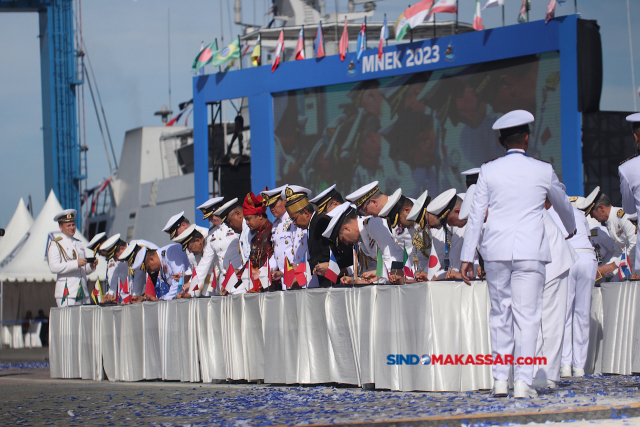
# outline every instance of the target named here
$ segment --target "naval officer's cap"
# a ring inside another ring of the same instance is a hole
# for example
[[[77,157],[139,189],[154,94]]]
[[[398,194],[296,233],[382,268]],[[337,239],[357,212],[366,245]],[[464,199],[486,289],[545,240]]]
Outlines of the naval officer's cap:
[[[361,209],[364,204],[377,192],[379,191],[379,184],[377,180],[362,187],[350,194],[346,196],[346,200],[353,203],[358,208],[356,209]]]
[[[309,205],[309,201],[308,197],[311,192],[308,188],[295,185],[287,185],[281,192],[281,196],[286,200],[285,205],[287,211],[290,215],[294,214]]]
[[[181,244],[183,251],[186,251],[190,242],[193,241],[195,232],[199,232],[197,229],[195,224],[192,224],[185,230],[179,235],[171,240],[176,243]]]
[[[100,246],[99,250],[105,253],[105,257],[108,261],[113,258],[118,247],[119,243],[124,244],[126,243],[120,239],[120,235],[119,233],[105,240]]]
[[[197,209],[200,209],[203,214],[203,219],[208,219],[212,215],[216,208],[224,199],[223,197],[215,197],[208,200],[204,203],[197,207]]]
[[[86,247],[91,250],[93,250],[95,254],[96,253],[100,250],[102,243],[107,240],[107,237],[105,232],[100,232],[102,233],[99,233],[94,236]]]
[[[635,133],[636,129],[640,128],[640,113],[635,113],[626,117],[626,121],[631,123],[632,127],[632,129]]]
[[[499,130],[501,138],[505,138],[512,135],[522,133],[530,133],[529,124],[534,122],[535,118],[530,112],[523,110],[515,110],[505,114],[494,123],[492,127],[493,130]]]
[[[163,231],[169,233],[171,240],[176,236],[178,228],[179,228],[180,224],[186,220],[184,216],[184,211],[171,217],[163,229]]]
[[[568,198],[572,206],[573,207],[577,209],[579,205],[582,205],[583,201],[584,203],[585,198],[580,196],[572,196]]]
[[[387,223],[388,227],[390,231],[398,225],[400,212],[405,203],[407,199],[405,196],[402,196],[402,189],[398,188],[392,195],[388,197],[388,201],[383,207],[378,215],[380,217],[385,219]]]
[[[459,216],[458,216],[460,220],[464,220],[468,219],[470,212],[476,188],[476,184],[472,184],[467,190],[460,208]]]
[[[322,236],[337,244],[338,244],[339,233],[340,229],[348,215],[356,211],[356,206],[349,202],[344,202],[344,203],[332,210],[329,215],[330,215],[331,219],[327,227],[323,233]]]
[[[239,206],[238,198],[234,198],[221,206],[216,210],[213,213],[213,215],[220,217],[223,222],[226,222],[229,213]]]
[[[66,209],[54,216],[54,221],[56,221],[59,223],[66,223],[75,222],[75,218],[78,212],[74,209]]]
[[[286,200],[282,195],[283,190],[287,187],[287,184],[280,186],[271,190],[267,188],[261,192],[263,199],[263,205],[266,207],[270,207],[274,205],[281,199]]]
[[[461,173],[464,177],[465,175],[466,183],[467,187],[477,183],[480,171],[480,168],[472,168]]]
[[[407,220],[417,222],[420,226],[424,226],[424,221],[427,213],[426,209],[432,199],[428,194],[428,189],[422,193],[414,203],[413,207],[407,216]]]
[[[584,212],[585,216],[589,216],[597,201],[603,193],[602,192],[599,186],[597,186],[582,202],[577,204],[576,208]]]
[[[446,222],[448,214],[452,211],[455,205],[456,201],[456,189],[452,188],[442,193],[432,200],[427,207],[427,211],[432,214],[436,216],[443,226]]]
[[[138,240],[136,243],[139,247],[139,249],[131,266],[131,270],[137,270],[139,269],[145,272],[144,263],[147,254],[151,251],[156,251],[160,248],[151,242]]]
[[[338,191],[335,190],[336,184],[334,184],[319,194],[309,201],[316,206],[318,214],[323,214],[326,210],[328,203],[334,196],[338,194]]]

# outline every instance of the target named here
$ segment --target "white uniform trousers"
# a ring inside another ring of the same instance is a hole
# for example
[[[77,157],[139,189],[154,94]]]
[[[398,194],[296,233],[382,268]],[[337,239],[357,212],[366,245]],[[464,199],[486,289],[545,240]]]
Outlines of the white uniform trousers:
[[[584,369],[587,358],[590,324],[591,297],[597,270],[597,262],[593,253],[578,251],[579,259],[570,270],[564,335],[562,357],[562,366],[569,365],[575,368]]]
[[[546,364],[542,364],[534,367],[535,375],[536,378],[545,379],[556,381],[560,381],[560,374],[564,328],[564,322],[566,314],[569,270],[568,271],[546,283],[543,292],[543,299],[541,323],[536,346],[536,356],[546,358]]]
[[[64,306],[64,307],[68,306],[81,305],[86,305],[91,303],[90,301],[90,297],[88,297],[82,300],[76,300],[75,298],[71,298],[67,297],[64,302],[64,304],[62,304],[62,298],[56,298],[56,303],[58,307]]]
[[[545,265],[542,261],[532,260],[485,261],[485,269],[491,303],[489,323],[494,361],[498,354],[504,359],[505,355],[513,355],[515,364],[518,358],[535,357],[536,343],[541,323],[542,297],[545,280]],[[522,380],[530,386],[533,379],[533,365],[514,365],[514,377],[514,381]],[[511,366],[497,364],[492,366],[494,379],[500,381],[508,381]]]

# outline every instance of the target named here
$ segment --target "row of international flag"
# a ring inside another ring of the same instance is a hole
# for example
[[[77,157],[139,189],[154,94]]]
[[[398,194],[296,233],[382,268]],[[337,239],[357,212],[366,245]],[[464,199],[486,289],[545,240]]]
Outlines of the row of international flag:
[[[445,13],[456,14],[458,10],[458,0],[422,0],[412,6],[407,7],[395,23],[396,41],[402,40],[409,31],[424,22],[435,22],[435,13]],[[242,53],[239,37],[223,49],[218,49],[217,40],[206,46],[201,48],[193,63],[192,68],[196,73],[206,65],[221,66],[227,64],[225,71],[229,70],[234,64],[237,59],[242,57],[249,49],[248,44]],[[475,0],[474,20],[472,26],[475,30],[480,31],[484,29],[480,10],[493,7],[504,6],[504,0],[487,0],[482,8],[479,0]],[[314,39],[313,48],[316,58],[323,58],[325,54],[322,27],[322,20],[318,25]],[[273,57],[271,71],[275,71],[279,65],[284,47],[284,30],[281,30]],[[346,16],[339,44],[339,52],[341,60],[345,59],[349,44],[347,24]],[[366,48],[366,16],[359,32],[356,46],[358,61]],[[306,60],[304,44],[304,26],[301,27],[294,53],[294,60]],[[389,37],[386,14],[385,14],[378,45],[378,57],[381,58],[384,44]],[[260,66],[262,45],[260,34],[251,56],[252,66]],[[518,23],[528,22],[527,12],[531,9],[529,0],[523,0],[518,17]],[[545,20],[547,22],[554,17],[556,4],[562,4],[567,0],[550,0],[547,8]]]

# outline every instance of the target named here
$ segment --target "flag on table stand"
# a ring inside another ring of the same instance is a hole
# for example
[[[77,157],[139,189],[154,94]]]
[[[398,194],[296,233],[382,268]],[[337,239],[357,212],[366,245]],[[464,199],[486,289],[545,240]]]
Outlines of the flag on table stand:
[[[484,10],[484,9],[493,7],[504,6],[504,0],[487,0],[485,4],[482,9]]]
[[[360,61],[362,55],[365,49],[366,43],[366,17],[365,17],[361,28],[358,34],[357,42],[356,44],[357,60]]]
[[[158,298],[158,296],[156,292],[155,286],[153,283],[149,274],[147,274],[147,277],[145,289],[145,296],[152,296],[156,298]]]
[[[332,251],[330,249],[330,257],[329,264],[327,270],[325,274],[325,277],[333,283],[336,284],[340,271],[337,261]]]
[[[379,277],[383,277],[384,271],[384,263],[383,259],[382,254],[379,248],[377,250],[377,261],[376,276]]]
[[[324,41],[321,21],[320,21],[317,29],[316,34],[314,41],[314,45],[315,57],[317,58],[321,58],[325,56],[324,45]]]
[[[307,273],[308,267],[307,269],[308,264],[306,260],[306,253],[303,262],[299,263],[299,264],[295,271],[294,275],[297,282],[300,287],[302,287],[308,283]]]
[[[283,282],[287,288],[291,288],[292,285],[295,278],[295,271],[290,262],[289,261],[288,257],[285,257],[285,269],[283,278]]]
[[[253,65],[257,67],[261,65],[261,35],[259,35],[259,37],[257,41],[253,51],[251,55],[251,60]]]
[[[178,293],[183,292],[184,282],[184,271],[181,271],[180,276],[180,278],[178,282],[178,289],[177,291]]]
[[[340,39],[339,46],[339,52],[341,61],[344,61],[348,48],[348,42],[349,44],[348,38],[347,17],[345,17],[345,21],[342,34]]]
[[[483,24],[482,22],[481,13],[480,0],[476,0],[474,19],[472,27],[477,31],[481,31],[484,30]]]
[[[275,70],[278,66],[280,62],[280,57],[283,51],[284,47],[284,33],[282,29],[281,32],[279,36],[276,48],[274,52],[273,62],[271,71],[274,72]]]
[[[68,286],[67,285],[67,281],[65,281],[65,288],[64,288],[61,302],[61,306],[63,305],[69,294]]]
[[[295,61],[296,60],[301,60],[305,59],[304,35],[304,26],[302,26],[301,30],[300,30],[298,39],[294,54]]]
[[[217,40],[215,40],[207,46],[202,48],[194,60],[192,67],[193,71],[196,72],[206,65],[212,62],[215,55],[219,53],[217,44]]]
[[[238,282],[239,281],[234,269],[232,263],[230,263],[228,268],[227,269],[224,281],[222,282],[221,287],[226,290],[228,286],[235,286]]]
[[[440,271],[441,267],[441,265],[436,252],[432,246],[431,253],[429,259],[429,261],[427,273],[428,280],[430,280]]]
[[[236,38],[234,41],[218,52],[213,58],[211,62],[213,66],[220,66],[232,60],[240,57],[240,45],[239,38]]]
[[[517,19],[519,23],[524,23],[528,22],[527,12],[531,9],[529,0],[523,0],[523,2]]]
[[[157,279],[156,281],[155,290],[156,296],[157,298],[161,298],[169,292],[169,287],[165,280],[162,278],[160,274],[159,274]]]
[[[80,281],[78,291],[76,297],[76,301],[80,300],[84,300],[86,297],[82,284]]]
[[[408,31],[413,28],[422,23],[428,14],[433,4],[433,0],[423,0],[407,8],[400,16],[395,24],[396,38],[397,41],[402,40]]]
[[[192,272],[190,280],[191,283],[196,276],[197,276],[196,269],[196,268],[192,266]],[[197,282],[193,290],[193,292],[197,291],[199,289],[199,285]]]
[[[389,38],[389,34],[388,29],[386,14],[385,13],[384,18],[383,25],[381,29],[378,50],[378,59],[380,60],[382,59],[383,49],[384,42]]]
[[[403,263],[404,265],[403,270],[405,277],[415,279],[414,273],[413,273],[410,259],[406,250],[406,245],[403,249]]]
[[[554,18],[555,14],[556,0],[550,0],[546,11],[545,22],[546,23],[548,23],[550,19]]]
[[[129,304],[131,301],[131,297],[129,293],[128,284],[128,279],[125,279],[125,282],[119,281],[119,303],[124,304]]]
[[[259,270],[259,278],[260,286],[265,289],[269,287],[270,283],[270,271],[269,260],[267,259],[264,266],[262,266]]]
[[[97,305],[102,302],[103,298],[103,296],[99,280],[99,278],[96,282],[94,289],[91,294],[92,299],[93,299],[95,304]]]
[[[627,252],[626,248],[624,248],[621,257],[621,261],[618,268],[619,274],[619,278],[622,280],[632,275],[631,267],[628,261]]]

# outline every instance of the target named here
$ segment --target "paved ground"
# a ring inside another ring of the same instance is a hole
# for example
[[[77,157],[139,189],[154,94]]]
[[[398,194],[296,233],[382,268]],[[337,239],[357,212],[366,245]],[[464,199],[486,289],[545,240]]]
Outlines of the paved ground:
[[[374,424],[382,426],[503,425],[585,420],[574,425],[614,425],[618,427],[640,427],[640,410],[640,377],[599,376],[560,382],[559,390],[546,390],[538,398],[517,401],[512,398],[494,399],[486,392],[448,393],[405,393],[329,387],[280,387],[249,384],[197,384],[155,381],[132,383],[119,383],[50,379],[47,363],[0,363],[0,423],[7,425],[225,425],[233,426],[329,424]],[[37,359],[40,353],[23,350],[24,354]],[[0,350],[0,360],[6,360],[8,354]],[[16,350],[10,357],[20,359],[20,352]]]

